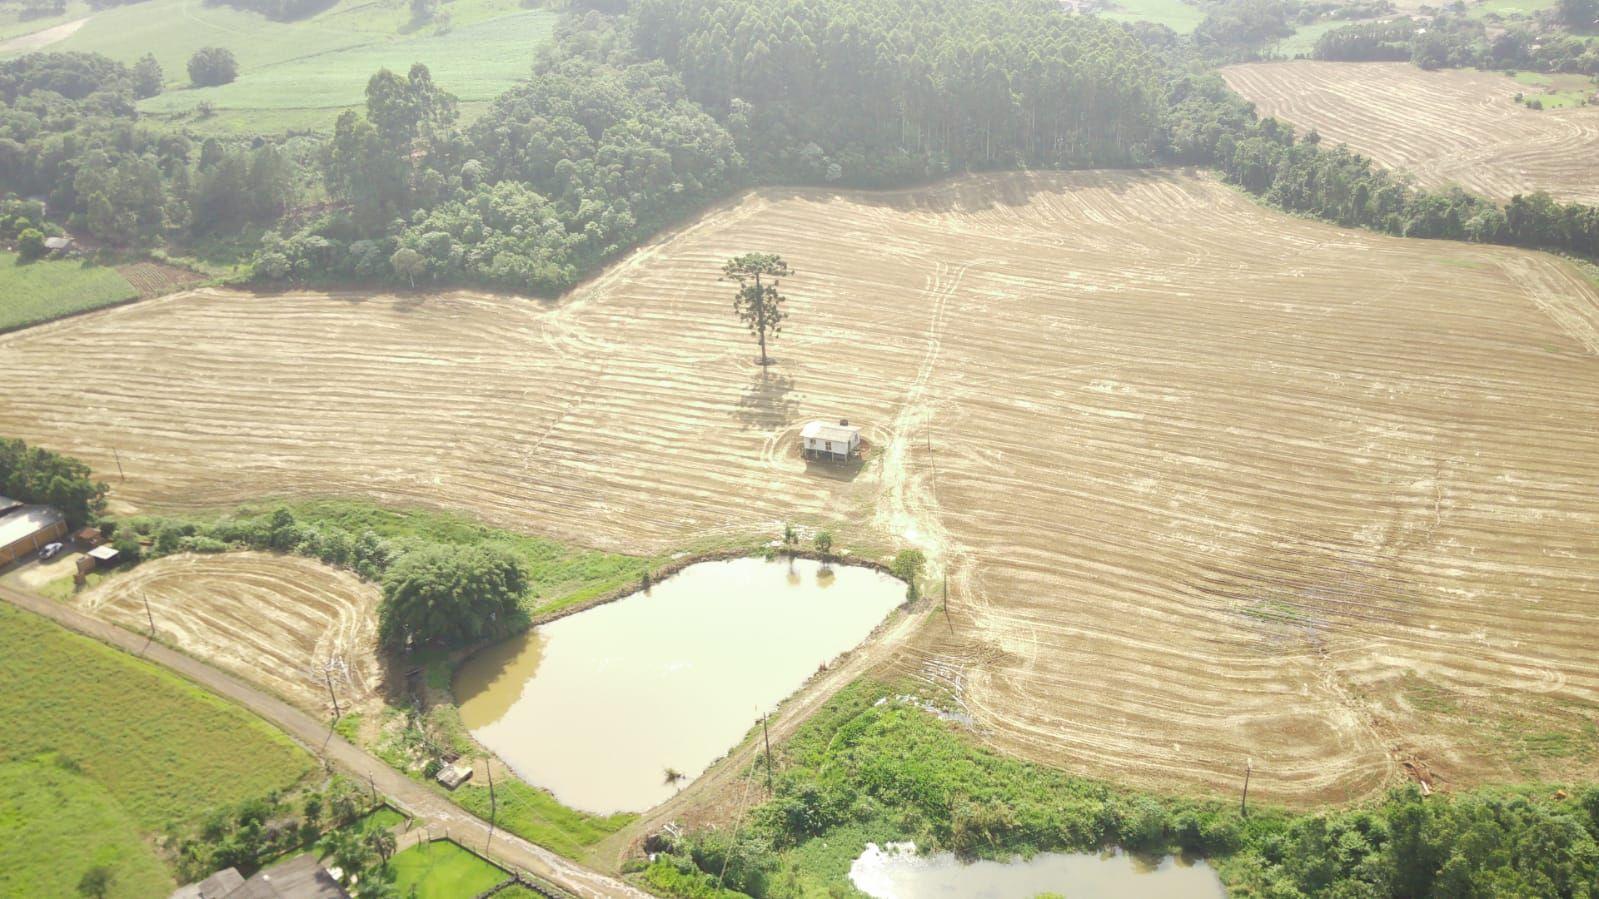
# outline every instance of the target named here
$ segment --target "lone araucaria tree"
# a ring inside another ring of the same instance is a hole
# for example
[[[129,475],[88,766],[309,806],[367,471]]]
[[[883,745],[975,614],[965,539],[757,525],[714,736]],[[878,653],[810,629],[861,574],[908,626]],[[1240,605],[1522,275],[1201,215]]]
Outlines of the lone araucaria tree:
[[[730,259],[723,267],[722,279],[736,281],[739,285],[734,304],[736,313],[758,339],[760,347],[760,365],[769,365],[766,349],[768,335],[775,339],[781,330],[781,325],[787,314],[782,307],[785,299],[777,289],[781,278],[791,276],[793,272],[782,258],[774,254],[748,253]]]

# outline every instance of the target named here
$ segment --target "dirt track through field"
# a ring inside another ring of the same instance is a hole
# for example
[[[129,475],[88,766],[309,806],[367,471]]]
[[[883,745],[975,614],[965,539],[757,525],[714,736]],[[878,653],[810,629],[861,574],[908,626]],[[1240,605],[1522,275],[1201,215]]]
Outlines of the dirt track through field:
[[[777,531],[784,519],[835,526],[843,542],[917,542],[950,571],[953,636],[940,615],[895,659],[896,670],[950,687],[994,745],[1078,771],[1180,789],[1234,791],[1247,757],[1258,796],[1302,802],[1360,796],[1413,770],[1441,787],[1512,775],[1595,773],[1591,717],[1599,706],[1599,428],[1599,295],[1559,259],[1500,248],[1397,239],[1278,216],[1208,178],[1155,172],[974,177],[900,194],[758,191],[636,254],[558,305],[467,295],[412,297],[187,293],[0,337],[0,358],[31,383],[68,356],[116,363],[117,377],[86,382],[74,404],[31,392],[0,406],[0,430],[84,457],[112,473],[114,445],[129,476],[116,495],[141,506],[225,504],[266,494],[362,494],[469,510],[498,524],[608,548],[661,552],[703,535]],[[750,250],[781,252],[797,270],[776,366],[761,374],[715,272],[727,255]],[[806,465],[792,452],[796,430],[811,416],[857,420],[882,453],[857,474]],[[1561,735],[1536,747],[1505,740],[1507,732]]]
[[[1544,190],[1559,200],[1599,204],[1599,107],[1572,107],[1534,111],[1514,102],[1516,92],[1536,97],[1538,88],[1519,84],[1498,72],[1467,70],[1426,71],[1407,63],[1346,63],[1302,60],[1230,66],[1221,72],[1233,89],[1257,104],[1259,111],[1306,130],[1317,129],[1327,145],[1344,143],[1388,168],[1410,172],[1423,187],[1455,185],[1503,201],[1516,194]]]
[[[327,682],[330,678],[345,712],[357,708],[376,695],[383,682],[376,650],[377,588],[351,575],[306,558],[251,552],[218,555],[176,555],[152,561],[113,578],[83,595],[79,602],[86,611],[141,633],[149,630],[144,601],[148,601],[159,639],[271,690],[305,708],[332,710]]]

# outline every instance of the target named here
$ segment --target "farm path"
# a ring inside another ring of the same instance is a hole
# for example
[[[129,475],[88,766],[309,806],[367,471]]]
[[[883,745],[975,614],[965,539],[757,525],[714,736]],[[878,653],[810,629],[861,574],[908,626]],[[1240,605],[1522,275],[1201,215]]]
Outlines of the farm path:
[[[25,53],[37,50],[70,37],[85,25],[91,17],[85,17],[5,40],[0,42],[0,56]]]
[[[489,825],[425,786],[388,767],[385,763],[330,732],[326,723],[255,687],[204,662],[65,605],[0,584],[0,601],[52,620],[66,628],[165,667],[205,689],[254,712],[330,763],[361,780],[370,780],[377,789],[430,830],[472,846],[502,866],[532,873],[582,897],[647,899],[648,895],[622,882],[579,865],[500,830],[484,850]]]

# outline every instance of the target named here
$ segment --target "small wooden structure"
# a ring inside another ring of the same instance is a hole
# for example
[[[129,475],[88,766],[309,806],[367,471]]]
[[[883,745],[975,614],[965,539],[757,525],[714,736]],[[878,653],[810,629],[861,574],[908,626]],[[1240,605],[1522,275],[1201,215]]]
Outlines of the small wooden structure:
[[[436,780],[450,790],[454,790],[471,778],[474,770],[468,765],[462,765],[457,761],[441,768],[435,776]]]
[[[72,541],[82,548],[89,549],[97,547],[104,543],[104,535],[99,527],[87,526],[72,534]]]
[[[850,425],[846,419],[835,424],[827,421],[815,420],[806,424],[801,432],[803,453],[806,458],[830,461],[849,461],[859,452],[861,440],[859,427]]]
[[[45,238],[44,246],[47,253],[54,256],[63,256],[71,254],[74,248],[74,242],[72,238],[63,236]]]
[[[90,558],[99,567],[111,567],[119,561],[120,555],[118,550],[108,545],[103,545],[92,548],[84,556]]]

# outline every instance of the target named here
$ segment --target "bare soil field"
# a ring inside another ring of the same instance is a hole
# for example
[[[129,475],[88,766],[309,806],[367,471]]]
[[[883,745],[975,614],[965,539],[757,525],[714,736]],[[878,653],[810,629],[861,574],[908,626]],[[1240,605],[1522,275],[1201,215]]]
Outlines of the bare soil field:
[[[842,545],[920,544],[950,577],[951,628],[940,614],[887,665],[948,688],[994,745],[1079,772],[1179,790],[1232,792],[1251,758],[1257,795],[1295,803],[1358,797],[1409,775],[1441,788],[1495,778],[1599,773],[1599,423],[1599,292],[1562,260],[1506,248],[1404,240],[1276,215],[1208,177],[1150,172],[980,176],[904,193],[760,190],[643,249],[557,304],[475,295],[248,295],[202,289],[0,336],[0,359],[25,383],[48,376],[66,356],[113,366],[118,377],[85,381],[72,403],[31,390],[0,405],[0,431],[86,458],[135,506],[221,505],[266,495],[357,495],[466,510],[497,524],[599,547],[661,553],[707,535],[776,532],[784,519],[835,527]],[[794,267],[788,324],[764,373],[716,275],[725,257],[751,249],[781,253]],[[859,470],[807,465],[789,450],[809,417],[859,421],[879,453]]]
[[[1387,167],[1412,173],[1421,185],[1431,187],[1458,186],[1500,200],[1541,189],[1560,200],[1599,204],[1599,107],[1591,106],[1534,111],[1513,101],[1518,91],[1535,97],[1537,88],[1517,83],[1501,73],[1471,70],[1426,71],[1407,63],[1350,63],[1301,60],[1230,66],[1221,72],[1233,89],[1257,104],[1259,111],[1306,130],[1314,128],[1331,144],[1342,143]]]
[[[240,552],[216,555],[175,555],[147,562],[86,592],[77,600],[84,610],[138,632],[147,632],[146,599],[160,640],[266,687],[305,708],[332,711],[327,683],[330,678],[345,712],[377,696],[383,681],[376,648],[376,612],[380,591],[353,575],[306,558],[255,552]]]

